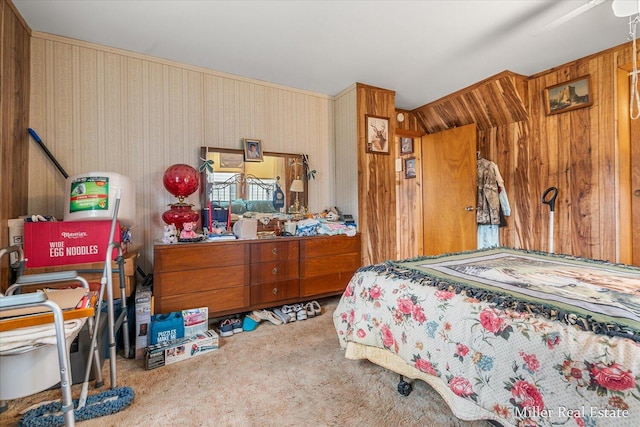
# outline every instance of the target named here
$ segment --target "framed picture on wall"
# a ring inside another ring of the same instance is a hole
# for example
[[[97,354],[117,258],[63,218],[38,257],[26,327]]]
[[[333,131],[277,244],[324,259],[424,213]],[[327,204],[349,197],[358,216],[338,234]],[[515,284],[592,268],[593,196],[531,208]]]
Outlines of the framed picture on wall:
[[[263,155],[262,148],[260,140],[250,139],[243,139],[244,143],[245,159],[246,162],[263,162]]]
[[[400,137],[400,153],[403,154],[409,154],[414,152],[414,145],[413,147],[414,142],[413,138],[407,137]]]
[[[416,163],[416,158],[414,157],[409,157],[411,158],[406,158],[404,161],[404,173],[405,179],[416,178],[417,174]]]
[[[587,75],[582,77],[549,87],[545,89],[544,94],[546,111],[548,115],[560,113],[590,106],[593,104],[590,86],[590,76]]]
[[[381,117],[370,115],[366,115],[365,119],[366,151],[372,153],[389,154],[389,118]]]

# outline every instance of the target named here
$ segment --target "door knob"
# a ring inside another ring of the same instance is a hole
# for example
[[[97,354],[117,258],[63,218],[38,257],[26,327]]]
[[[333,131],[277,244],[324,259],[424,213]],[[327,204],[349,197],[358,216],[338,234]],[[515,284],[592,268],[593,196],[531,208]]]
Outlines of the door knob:
[[[465,207],[465,211],[474,211],[474,207],[470,206],[466,206],[468,207]]]
[[[638,189],[634,191],[634,195],[637,197],[640,197],[640,189]]]

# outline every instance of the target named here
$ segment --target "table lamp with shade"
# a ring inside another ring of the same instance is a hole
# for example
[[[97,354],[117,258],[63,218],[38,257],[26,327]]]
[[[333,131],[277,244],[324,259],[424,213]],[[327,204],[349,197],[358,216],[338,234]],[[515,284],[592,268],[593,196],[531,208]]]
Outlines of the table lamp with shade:
[[[291,192],[295,193],[295,200],[292,213],[300,213],[300,209],[299,194],[300,193],[304,192],[304,184],[302,180],[298,177],[292,182],[290,189]]]

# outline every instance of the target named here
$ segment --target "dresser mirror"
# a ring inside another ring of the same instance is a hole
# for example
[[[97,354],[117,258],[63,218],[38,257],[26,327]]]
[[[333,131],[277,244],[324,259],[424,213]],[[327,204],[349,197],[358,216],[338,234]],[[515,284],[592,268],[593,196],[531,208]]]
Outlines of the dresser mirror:
[[[247,212],[268,213],[272,214],[283,213],[295,213],[294,205],[308,206],[308,187],[304,169],[303,156],[299,154],[263,152],[262,161],[245,161],[245,151],[240,149],[227,149],[212,147],[201,147],[200,160],[201,185],[200,190],[202,207],[215,206],[226,208],[230,205],[234,214],[241,215]]]

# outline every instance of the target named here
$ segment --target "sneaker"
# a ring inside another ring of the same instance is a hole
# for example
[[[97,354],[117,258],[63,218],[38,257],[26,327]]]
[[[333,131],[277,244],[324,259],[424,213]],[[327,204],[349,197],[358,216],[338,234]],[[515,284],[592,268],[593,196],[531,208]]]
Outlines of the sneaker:
[[[316,316],[320,315],[322,312],[322,310],[320,304],[315,299],[308,304],[312,304],[311,305],[314,310]]]
[[[243,332],[243,323],[240,319],[236,317],[237,318],[232,318],[231,321],[233,333],[235,334]]]
[[[302,304],[295,304],[293,307],[295,311],[297,319],[298,320],[305,320],[308,318],[306,309],[305,308]]]
[[[278,308],[274,308],[272,311],[281,321],[282,319],[282,323],[285,324],[290,322],[291,318],[289,315],[290,314],[285,314],[283,311]]]
[[[224,337],[228,337],[233,335],[233,325],[231,319],[226,319],[222,321],[221,321],[219,325],[219,331],[221,336]]]
[[[315,310],[312,304],[310,302],[305,304],[304,305],[304,310],[306,311],[307,317],[308,318],[316,317],[315,316]]]
[[[289,316],[289,323],[297,320],[296,313],[294,306],[290,305],[283,305],[281,310],[283,314]]]
[[[255,310],[251,313],[255,316],[263,320],[267,320],[275,325],[280,325],[284,322],[280,319],[272,312],[268,310]]]
[[[243,330],[246,331],[251,331],[255,330],[260,322],[260,319],[255,318],[251,313],[246,315],[243,321],[242,326]]]

